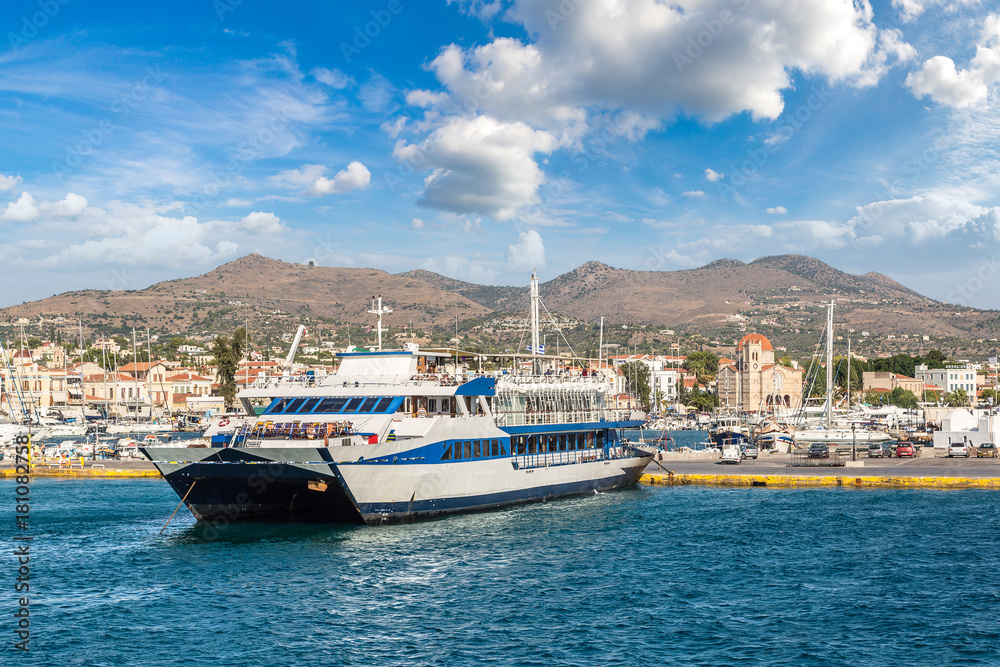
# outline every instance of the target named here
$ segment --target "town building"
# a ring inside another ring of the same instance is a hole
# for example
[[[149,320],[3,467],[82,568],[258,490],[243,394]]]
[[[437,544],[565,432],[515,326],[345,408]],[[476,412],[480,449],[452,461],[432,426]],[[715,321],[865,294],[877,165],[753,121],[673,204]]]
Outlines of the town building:
[[[745,411],[766,411],[776,407],[791,407],[801,405],[802,399],[804,369],[792,368],[776,363],[774,348],[768,339],[760,334],[749,334],[740,340],[736,348],[736,359],[731,363],[721,363],[716,379],[716,390],[721,408],[738,409]]]

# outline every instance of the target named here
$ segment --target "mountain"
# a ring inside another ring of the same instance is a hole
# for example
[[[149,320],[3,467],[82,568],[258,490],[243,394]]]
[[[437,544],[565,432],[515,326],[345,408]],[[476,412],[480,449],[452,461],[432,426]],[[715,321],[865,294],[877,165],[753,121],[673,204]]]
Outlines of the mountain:
[[[799,255],[761,257],[749,263],[725,258],[695,269],[671,271],[640,271],[616,268],[592,260],[539,286],[543,302],[550,312],[588,323],[603,317],[611,325],[647,324],[730,339],[749,329],[811,336],[825,319],[823,304],[835,299],[837,326],[882,336],[895,335],[988,339],[1000,336],[1000,314],[936,302],[878,273],[848,274],[813,258]],[[138,291],[86,290],[66,293],[0,310],[0,322],[11,322],[23,317],[36,324],[40,319],[67,326],[81,318],[87,328],[105,332],[132,327],[184,332],[224,330],[248,319],[286,331],[300,320],[371,325],[370,295],[381,295],[393,311],[387,324],[447,330],[457,322],[485,322],[494,312],[522,317],[528,312],[528,287],[476,285],[419,269],[395,275],[372,269],[309,266],[278,261],[254,253],[221,266],[201,276],[162,282]]]

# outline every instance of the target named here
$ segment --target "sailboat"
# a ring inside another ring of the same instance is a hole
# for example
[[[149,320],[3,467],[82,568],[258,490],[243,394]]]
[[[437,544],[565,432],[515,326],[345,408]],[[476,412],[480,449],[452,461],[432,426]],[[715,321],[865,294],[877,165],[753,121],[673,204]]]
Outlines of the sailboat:
[[[796,441],[803,443],[821,442],[825,443],[844,444],[852,443],[865,444],[877,442],[885,442],[893,440],[888,433],[865,428],[859,429],[853,424],[843,419],[835,420],[833,412],[833,315],[834,301],[828,303],[828,311],[826,331],[826,397],[824,405],[824,416],[822,424],[809,428],[797,429],[794,435]]]

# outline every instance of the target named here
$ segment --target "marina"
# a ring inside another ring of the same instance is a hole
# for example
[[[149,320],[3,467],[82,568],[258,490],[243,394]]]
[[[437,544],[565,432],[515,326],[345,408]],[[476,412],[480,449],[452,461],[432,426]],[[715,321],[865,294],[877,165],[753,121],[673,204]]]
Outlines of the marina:
[[[990,637],[996,596],[1000,593],[1000,559],[990,545],[1000,529],[1000,494],[990,491],[796,489],[634,486],[630,489],[403,526],[364,527],[298,523],[205,525],[183,512],[158,536],[175,494],[159,479],[73,481],[42,478],[33,482],[39,531],[33,546],[32,562],[51,565],[39,571],[35,650],[53,664],[100,664],[161,665],[176,662],[179,641],[198,643],[197,660],[232,667],[250,664],[472,664],[492,655],[511,663],[638,665],[678,661],[707,665],[753,662],[801,664],[996,664],[1000,650]],[[911,622],[886,635],[883,624],[904,610]],[[546,630],[524,632],[543,618]],[[9,492],[15,483],[0,479],[0,491]]]

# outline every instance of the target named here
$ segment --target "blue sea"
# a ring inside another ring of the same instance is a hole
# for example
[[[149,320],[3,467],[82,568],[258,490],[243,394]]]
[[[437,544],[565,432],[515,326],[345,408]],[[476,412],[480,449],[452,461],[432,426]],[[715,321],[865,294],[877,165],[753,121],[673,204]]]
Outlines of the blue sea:
[[[207,531],[183,508],[162,535],[158,533],[179,501],[163,480],[33,480],[27,535],[31,535],[30,654],[14,653],[15,558],[3,558],[2,665],[116,666],[125,665],[642,665],[1000,665],[1000,493],[975,491],[646,487],[404,526],[238,525]],[[3,551],[11,555],[14,535],[13,482],[0,482]]]

